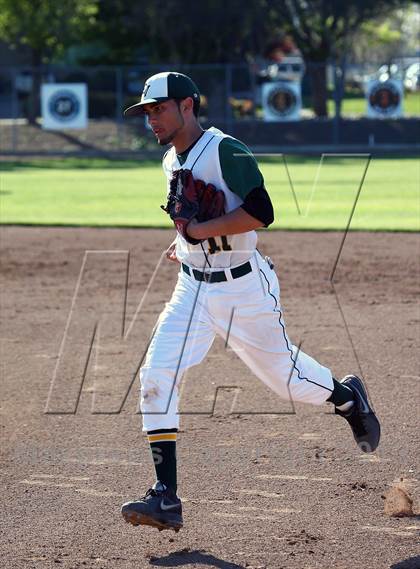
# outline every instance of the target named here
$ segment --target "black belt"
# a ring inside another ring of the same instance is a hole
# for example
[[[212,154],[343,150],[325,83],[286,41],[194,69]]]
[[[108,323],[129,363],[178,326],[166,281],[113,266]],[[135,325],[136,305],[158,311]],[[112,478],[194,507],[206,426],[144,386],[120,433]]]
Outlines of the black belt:
[[[203,281],[209,283],[220,282],[228,281],[225,270],[210,272],[203,272],[196,269],[191,269],[187,264],[182,263],[182,268],[185,273],[191,276],[191,270],[194,277],[197,281]],[[229,269],[233,279],[239,278],[251,272],[252,268],[251,263],[248,261],[243,264],[237,267]]]

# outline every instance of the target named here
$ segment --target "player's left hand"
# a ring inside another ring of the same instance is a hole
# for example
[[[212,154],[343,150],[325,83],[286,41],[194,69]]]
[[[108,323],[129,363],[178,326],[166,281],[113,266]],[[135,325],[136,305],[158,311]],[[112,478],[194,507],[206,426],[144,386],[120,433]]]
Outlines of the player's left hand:
[[[191,232],[187,230],[187,226],[192,229],[193,223],[200,222],[205,222],[221,216],[225,213],[225,196],[223,191],[217,189],[213,184],[207,184],[202,180],[194,180],[192,173],[189,169],[175,171],[170,182],[170,188],[166,207],[161,206],[170,216],[174,223],[179,233],[189,242],[196,245],[205,239],[192,237]]]
[[[202,241],[190,237],[187,232],[187,225],[199,214],[199,194],[194,179],[190,170],[184,169],[174,171],[170,184],[170,189],[166,206],[161,206],[169,215],[173,221],[178,232],[190,243],[196,245]]]

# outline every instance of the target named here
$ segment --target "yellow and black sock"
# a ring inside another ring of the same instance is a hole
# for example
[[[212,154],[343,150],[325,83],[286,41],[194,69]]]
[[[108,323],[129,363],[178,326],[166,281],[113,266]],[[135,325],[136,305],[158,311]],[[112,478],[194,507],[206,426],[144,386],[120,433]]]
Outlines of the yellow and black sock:
[[[147,434],[151,450],[156,473],[156,479],[163,483],[166,487],[171,488],[176,494],[177,488],[177,469],[176,448],[177,428],[172,429],[163,429],[148,431]]]

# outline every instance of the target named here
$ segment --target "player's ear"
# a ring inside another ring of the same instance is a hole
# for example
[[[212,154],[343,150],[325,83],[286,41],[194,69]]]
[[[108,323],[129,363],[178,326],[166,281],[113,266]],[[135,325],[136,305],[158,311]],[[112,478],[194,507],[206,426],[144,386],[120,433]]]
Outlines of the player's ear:
[[[192,97],[188,97],[188,98],[182,100],[181,103],[181,107],[184,112],[189,111],[187,110],[192,110],[193,106],[193,101]]]

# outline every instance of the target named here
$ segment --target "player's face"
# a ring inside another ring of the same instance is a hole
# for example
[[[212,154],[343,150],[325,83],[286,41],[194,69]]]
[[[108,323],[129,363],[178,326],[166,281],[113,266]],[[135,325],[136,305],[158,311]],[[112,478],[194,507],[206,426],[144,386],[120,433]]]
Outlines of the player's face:
[[[169,100],[161,103],[156,103],[144,106],[144,112],[151,127],[157,139],[157,142],[161,145],[169,144],[184,126],[184,119],[175,100]]]

